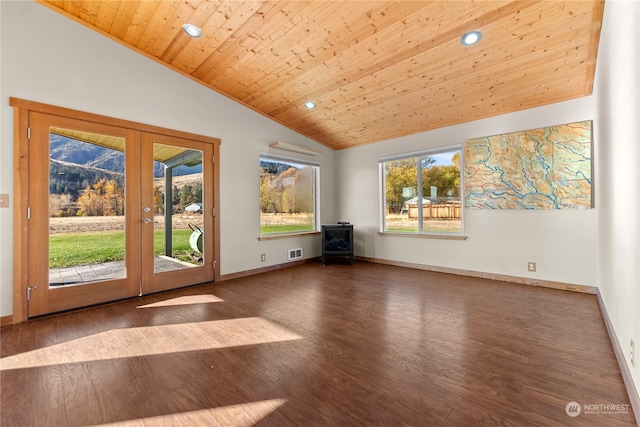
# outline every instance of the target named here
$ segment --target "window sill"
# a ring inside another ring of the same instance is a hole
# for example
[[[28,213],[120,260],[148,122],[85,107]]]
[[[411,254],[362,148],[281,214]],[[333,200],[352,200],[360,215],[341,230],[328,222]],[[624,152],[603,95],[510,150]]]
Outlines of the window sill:
[[[378,232],[379,235],[384,236],[400,237],[421,238],[433,239],[450,240],[466,240],[468,236],[462,235],[439,235],[435,234],[415,233],[382,232]]]
[[[266,240],[270,240],[286,238],[303,236],[312,235],[318,235],[322,232],[318,231],[313,230],[315,231],[301,232],[296,232],[285,234],[263,235],[262,235],[257,239],[260,241]]]

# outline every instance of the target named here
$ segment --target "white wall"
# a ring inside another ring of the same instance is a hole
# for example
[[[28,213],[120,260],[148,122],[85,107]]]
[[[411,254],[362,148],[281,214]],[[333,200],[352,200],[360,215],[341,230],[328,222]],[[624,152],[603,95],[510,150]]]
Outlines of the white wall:
[[[379,236],[380,194],[378,159],[385,156],[463,143],[467,139],[591,119],[593,118],[593,97],[579,99],[422,133],[337,152],[338,186],[338,210],[340,217],[353,223],[356,234],[356,255],[434,266],[595,286],[596,282],[596,241],[597,209],[583,210],[464,210],[464,231],[468,239],[463,241],[405,237]],[[530,274],[527,270],[527,261],[537,262],[537,272]]]
[[[8,261],[12,259],[12,255],[8,248],[12,238],[12,230],[8,225],[12,220],[12,214],[11,209],[0,209],[0,242],[8,242],[0,246],[0,316],[4,313],[2,306],[10,307],[10,303],[11,293],[4,291],[4,287],[9,288],[11,285],[11,275],[10,271],[11,265]],[[13,192],[9,183],[12,179],[11,155],[12,151],[11,147],[6,146],[9,142],[3,144],[2,131],[4,124],[0,116],[0,194],[8,194]],[[2,66],[3,62],[2,53],[3,40],[1,28],[2,18],[2,6],[0,3],[0,102],[5,99],[2,84],[3,79]],[[12,205],[13,200],[9,201]],[[7,224],[7,226],[2,225]]]
[[[635,368],[629,363],[630,339],[635,341],[637,355],[640,350],[640,183],[640,86],[639,82],[640,64],[640,3],[633,1],[606,1],[604,19],[597,63],[595,88],[597,128],[595,137],[601,142],[597,145],[596,182],[599,190],[596,202],[600,207],[598,213],[598,284],[610,318],[636,385],[636,389],[640,388],[640,362],[636,356]]]
[[[0,193],[13,194],[13,111],[9,104],[9,96],[215,137],[221,138],[221,205],[219,209],[221,220],[221,274],[228,274],[286,262],[286,249],[302,247],[306,258],[320,256],[319,236],[310,236],[259,242],[259,185],[258,165],[260,152],[277,152],[267,146],[276,139],[319,149],[323,153],[312,159],[321,163],[321,221],[335,222],[334,191],[335,187],[334,152],[216,93],[173,71],[34,2],[2,1],[0,5],[1,15],[1,49],[2,61],[0,89]],[[11,250],[13,219],[12,209],[0,209],[0,304],[0,317],[12,314],[12,265],[14,255]],[[267,253],[267,263],[260,263],[260,253]]]

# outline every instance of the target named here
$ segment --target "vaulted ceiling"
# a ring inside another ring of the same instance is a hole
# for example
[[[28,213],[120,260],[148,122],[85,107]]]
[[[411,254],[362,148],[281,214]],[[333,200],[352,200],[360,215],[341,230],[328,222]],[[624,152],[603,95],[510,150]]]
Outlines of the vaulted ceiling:
[[[45,5],[205,85],[333,149],[342,149],[589,95],[592,89],[604,1],[355,1],[236,1],[38,0]],[[473,30],[482,31],[481,41],[473,46],[462,46],[461,35]],[[193,23],[202,29],[202,37],[192,38],[182,30],[183,23]],[[317,104],[316,109],[308,110],[303,104],[309,99]]]

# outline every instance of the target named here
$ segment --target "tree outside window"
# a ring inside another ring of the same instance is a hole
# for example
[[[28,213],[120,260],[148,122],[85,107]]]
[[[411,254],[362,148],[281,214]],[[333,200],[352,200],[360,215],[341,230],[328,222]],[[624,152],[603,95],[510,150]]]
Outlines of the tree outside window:
[[[260,225],[261,235],[266,235],[313,231],[317,230],[316,219],[316,184],[319,167],[315,164],[291,159],[262,155],[260,159]]]

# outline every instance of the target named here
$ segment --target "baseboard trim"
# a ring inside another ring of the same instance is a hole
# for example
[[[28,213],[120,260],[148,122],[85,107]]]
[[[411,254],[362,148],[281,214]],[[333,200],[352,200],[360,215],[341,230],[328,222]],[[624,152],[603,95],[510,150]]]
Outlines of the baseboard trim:
[[[11,315],[7,315],[9,316],[4,316],[0,317],[0,327],[8,326],[13,324],[13,316]]]
[[[633,413],[640,426],[640,397],[634,383],[632,375],[625,358],[624,353],[614,329],[599,289],[598,289],[596,293],[602,316],[617,360],[630,401]]]
[[[359,261],[373,263],[445,273],[488,279],[506,282],[536,286],[590,294],[597,294],[597,288],[591,286],[571,284],[566,283],[504,275],[451,268],[434,266],[368,257],[356,256],[355,259]],[[260,268],[221,275],[218,282],[226,281],[295,266],[318,261],[321,257],[317,257],[284,263]],[[0,317],[0,327],[11,325],[13,324],[13,315]]]
[[[520,277],[452,268],[435,266],[369,257],[357,256],[354,258],[359,261],[380,264],[423,270],[465,276],[494,280],[505,282],[535,286],[596,295],[597,291],[597,287],[545,280]],[[317,261],[319,257],[289,262],[256,269],[249,270],[223,275],[221,276],[219,281],[223,281],[235,279],[303,264]]]
[[[460,275],[506,282],[520,284],[584,293],[591,294],[596,294],[597,288],[592,286],[571,284],[567,283],[544,280],[497,274],[452,268],[434,266],[375,258],[357,256],[356,259],[361,261],[424,270],[436,272]]]
[[[222,275],[218,281],[225,281],[245,277],[267,272],[295,266],[317,261],[320,258],[310,258],[306,259],[284,263],[256,269],[248,270]]]

